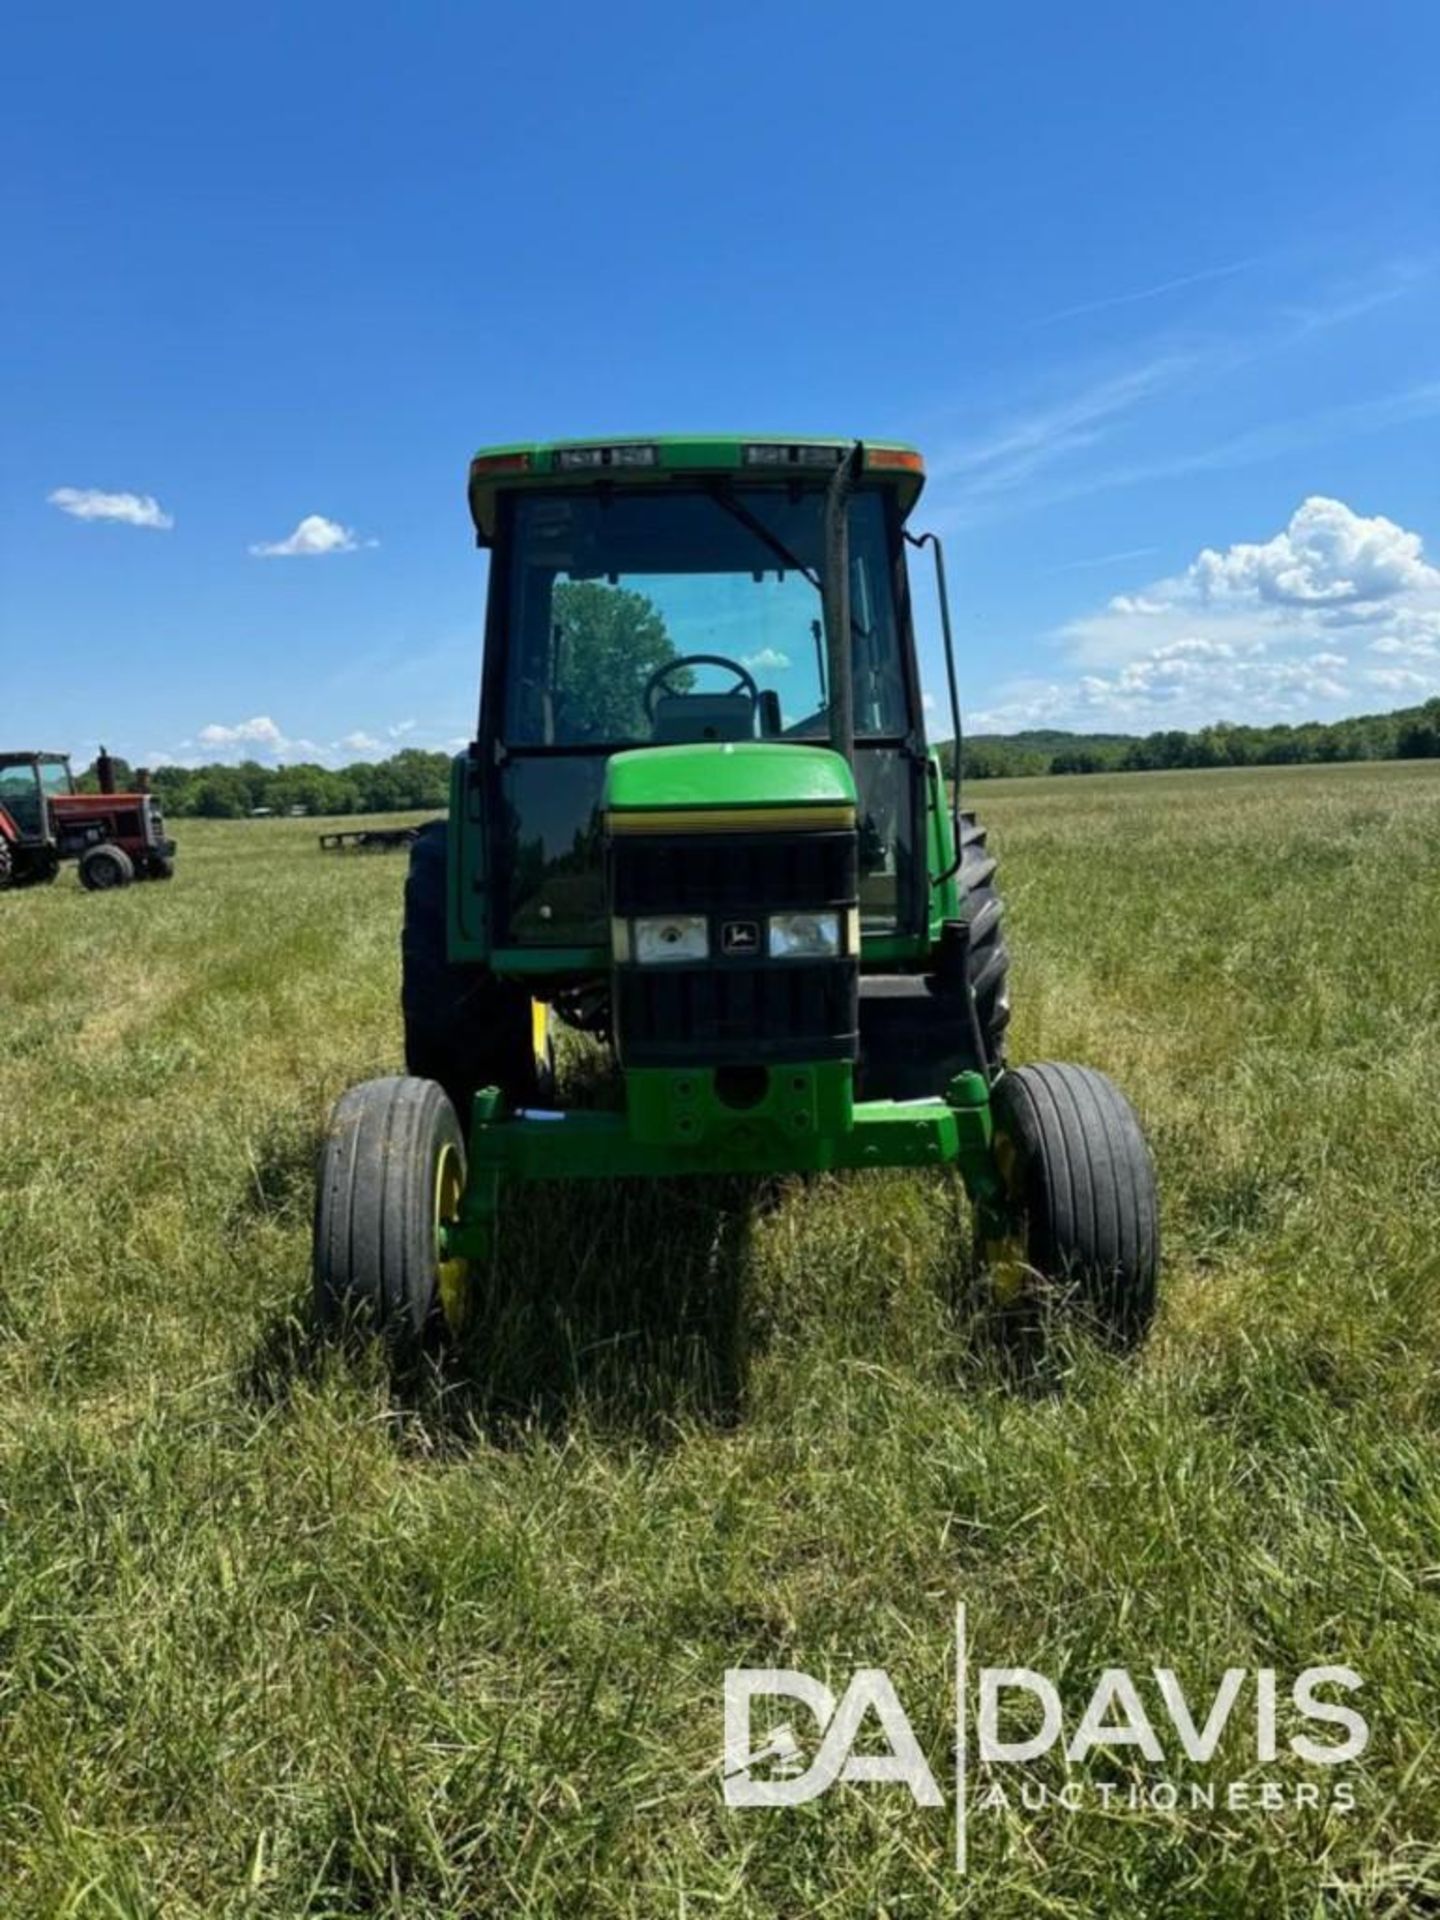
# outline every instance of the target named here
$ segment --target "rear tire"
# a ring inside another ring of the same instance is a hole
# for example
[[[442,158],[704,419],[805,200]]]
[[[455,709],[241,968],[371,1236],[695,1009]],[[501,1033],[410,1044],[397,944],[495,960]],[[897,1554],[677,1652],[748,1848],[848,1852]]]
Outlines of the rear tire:
[[[983,1227],[979,1256],[1007,1305],[1023,1298],[1028,1275],[1064,1291],[1112,1344],[1130,1345],[1143,1335],[1156,1309],[1159,1264],[1158,1202],[1152,1161],[1133,1108],[1111,1081],[1091,1068],[1045,1062],[1012,1070],[999,1080],[992,1095],[996,1161],[1007,1190],[1007,1211]]]
[[[1011,1018],[1008,973],[1011,959],[1001,931],[1004,907],[995,879],[998,863],[987,847],[987,834],[972,811],[961,814],[961,865],[956,879],[968,928],[967,974],[992,1075],[1003,1068],[1007,1029]]]
[[[109,843],[102,843],[88,848],[79,863],[79,876],[83,886],[90,891],[112,890],[129,886],[135,878],[134,866],[127,852],[119,846]]]
[[[468,1119],[473,1094],[485,1087],[498,1086],[510,1108],[534,1106],[551,1097],[553,1069],[548,1011],[538,1010],[522,986],[498,979],[483,965],[451,965],[447,950],[448,822],[438,821],[424,825],[411,846],[402,937],[402,999],[408,1072],[440,1083],[463,1121]]]
[[[469,1272],[466,1261],[443,1259],[439,1229],[457,1214],[466,1178],[465,1146],[457,1117],[442,1089],[431,1081],[396,1076],[361,1084],[344,1093],[333,1110],[318,1173],[313,1249],[314,1303],[318,1322],[330,1328],[354,1328],[380,1335],[396,1352],[413,1353],[432,1335],[458,1335],[466,1314]]]
[[[58,876],[60,863],[58,857],[52,848],[23,846],[18,849],[0,836],[0,890],[11,888],[17,890],[52,884]]]
[[[942,1098],[955,1075],[983,1070],[991,1081],[1002,1071],[1010,1007],[1008,985],[1009,953],[1001,934],[1003,906],[995,880],[998,861],[987,850],[987,835],[970,812],[961,815],[960,865],[956,877],[964,936],[964,981],[962,990],[959,965],[947,966],[948,936],[935,975],[865,975],[860,982],[859,1018],[860,1034],[859,1092],[862,1098],[905,1101]]]

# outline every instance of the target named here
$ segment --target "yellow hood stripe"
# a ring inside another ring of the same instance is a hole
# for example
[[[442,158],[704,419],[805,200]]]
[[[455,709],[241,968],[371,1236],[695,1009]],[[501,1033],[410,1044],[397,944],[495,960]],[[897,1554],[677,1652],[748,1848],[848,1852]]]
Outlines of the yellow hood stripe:
[[[848,804],[784,807],[611,811],[606,816],[606,828],[611,835],[633,835],[683,833],[688,834],[853,829],[856,822],[855,808]]]

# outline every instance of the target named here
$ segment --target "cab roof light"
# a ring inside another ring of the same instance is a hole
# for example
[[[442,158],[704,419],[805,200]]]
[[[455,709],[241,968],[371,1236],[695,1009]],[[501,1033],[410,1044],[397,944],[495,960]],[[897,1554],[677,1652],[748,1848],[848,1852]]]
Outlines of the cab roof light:
[[[917,452],[899,447],[875,447],[867,444],[865,451],[865,464],[868,469],[902,470],[918,473],[924,473],[923,457]]]
[[[653,444],[626,443],[610,446],[584,446],[557,449],[554,462],[558,470],[566,471],[602,469],[607,467],[622,468],[650,468],[658,465],[658,448]]]
[[[794,466],[832,468],[838,464],[845,451],[843,447],[832,445],[765,443],[745,444],[742,451],[743,464],[747,466],[774,467],[784,468]]]
[[[478,456],[473,459],[471,465],[472,476],[509,472],[524,472],[530,470],[532,463],[530,454],[527,450]]]

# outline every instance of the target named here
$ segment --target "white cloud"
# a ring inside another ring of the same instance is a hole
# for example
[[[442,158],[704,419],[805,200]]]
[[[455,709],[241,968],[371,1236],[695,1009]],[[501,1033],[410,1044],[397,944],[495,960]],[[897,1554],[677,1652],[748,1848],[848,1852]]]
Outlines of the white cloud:
[[[1037,417],[1038,426],[1054,429],[1044,443],[1001,460],[994,442],[980,449],[997,463],[972,475],[958,467],[959,486],[948,486],[944,456],[929,467],[936,488],[926,519],[942,527],[982,525],[1004,513],[1046,507],[1116,489],[1130,489],[1188,475],[1233,470],[1404,425],[1440,415],[1440,380],[1431,379],[1412,386],[1261,423],[1213,443],[1105,466],[1085,462],[1077,472],[1050,476],[1040,472],[1061,455],[1081,450],[1107,435],[1118,422],[1109,419],[1076,429],[1056,415]],[[1211,373],[1243,364],[1252,354],[1217,351],[1207,360],[1201,355],[1179,366]],[[967,458],[965,468],[979,463]]]
[[[1360,676],[1366,683],[1394,693],[1414,692],[1418,693],[1432,686],[1432,680],[1420,673],[1407,668],[1367,669]]]
[[[1159,549],[1152,545],[1081,557],[1044,570],[1047,574],[1054,575],[1072,571],[1101,568],[1149,556]]]
[[[1051,313],[1032,324],[1040,327],[1122,306],[1144,302],[1207,282],[1234,276],[1255,263],[1251,257],[1227,264],[1194,271],[1134,290],[1098,297]]]
[[[1435,261],[1403,258],[1382,263],[1366,274],[1332,290],[1318,300],[1290,307],[1289,314],[1295,338],[1348,323],[1400,298],[1414,285],[1428,278],[1435,271]]]
[[[1369,644],[1369,651],[1397,656],[1415,661],[1426,661],[1440,658],[1440,609],[1429,611],[1418,608],[1403,608],[1387,622],[1387,630]]]
[[[1159,615],[1166,611],[1166,603],[1161,600],[1149,599],[1143,594],[1116,594],[1108,603],[1108,607],[1111,612],[1128,615]]]
[[[749,669],[770,672],[779,672],[788,669],[791,663],[788,656],[771,647],[767,646],[754,654],[742,656],[742,664]]]
[[[1260,280],[1255,322],[1241,331],[1187,328],[1157,332],[1131,368],[1117,374],[1073,369],[1070,392],[1037,396],[930,459],[929,523],[944,527],[971,526],[1109,489],[1134,488],[1159,479],[1233,468],[1440,414],[1440,379],[1341,403],[1311,405],[1305,413],[1255,424],[1216,443],[1187,446],[1166,435],[1166,451],[1144,458],[1140,448],[1110,465],[1083,456],[1133,423],[1131,417],[1173,387],[1213,382],[1267,357],[1286,355],[1318,330],[1336,328],[1425,286],[1440,269],[1440,254],[1371,262],[1362,277],[1315,287],[1297,303],[1295,262],[1280,258],[1239,260],[1099,296],[1042,317],[1038,326],[1169,295],[1204,281],[1221,281],[1248,268],[1271,268]]]
[[[312,557],[355,551],[361,544],[354,531],[321,515],[314,514],[303,517],[290,535],[279,541],[252,544],[249,550],[252,555],[259,557]],[[372,547],[378,543],[372,540],[362,543]]]
[[[285,736],[276,723],[268,716],[258,716],[231,726],[213,723],[200,729],[197,738],[203,744],[209,746],[225,746],[241,744],[257,745],[276,750],[285,744]]]
[[[1103,439],[1124,415],[1181,379],[1194,366],[1191,356],[1166,353],[1125,372],[1096,380],[1063,398],[1010,416],[975,438],[944,448],[927,463],[931,484],[956,503],[955,508],[942,514],[942,519],[953,519],[957,508],[989,496],[1008,493],[1054,463]]]
[[[1382,516],[1362,517],[1338,500],[1312,495],[1297,509],[1285,530],[1264,544],[1239,543],[1222,552],[1205,548],[1189,570],[1188,578],[1201,600],[1245,598],[1275,605],[1308,607],[1387,599],[1407,589],[1440,586],[1440,572],[1423,561],[1420,537]]]
[[[126,492],[112,493],[99,490],[61,487],[47,495],[48,502],[67,514],[84,521],[107,521],[156,530],[170,530],[174,524],[173,516],[163,511],[155,497]]]
[[[389,728],[358,728],[335,739],[308,739],[303,735],[291,735],[269,714],[255,714],[251,720],[215,721],[169,749],[156,749],[145,764],[156,766],[167,760],[178,766],[203,766],[212,762],[234,766],[238,760],[259,760],[268,766],[294,766],[303,760],[332,768],[353,760],[369,760],[396,753],[397,738],[412,746],[424,741],[429,752],[438,750],[437,730],[406,719]],[[459,751],[469,740],[445,741],[445,751]]]
[[[1101,611],[1070,622],[1053,637],[1078,677],[1017,680],[1006,685],[973,727],[996,730],[1045,725],[1145,731],[1154,726],[1198,726],[1222,717],[1234,721],[1296,720],[1362,710],[1377,689],[1409,700],[1440,691],[1440,571],[1426,560],[1419,535],[1382,516],[1362,516],[1342,501],[1312,495],[1297,508],[1282,532],[1265,541],[1204,549],[1183,573],[1111,598]],[[1334,643],[1364,639],[1366,652],[1386,663],[1363,667]]]
[[[1226,650],[1196,642],[1194,652],[1162,648],[1131,662],[1111,676],[1085,675],[1079,683],[1077,705],[1130,721],[1152,717],[1155,724],[1195,725],[1197,718],[1217,718],[1217,703],[1224,705],[1226,718],[1281,718],[1297,702],[1342,700],[1349,689],[1321,664],[1326,655],[1299,660],[1237,659]],[[1187,710],[1185,719],[1172,713],[1177,707]]]
[[[1087,473],[1062,487],[1050,488],[1044,499],[1048,505],[1110,489],[1147,485],[1159,480],[1207,472],[1226,471],[1386,429],[1440,414],[1440,381],[1430,380],[1406,389],[1312,410],[1308,413],[1262,424],[1205,447]]]

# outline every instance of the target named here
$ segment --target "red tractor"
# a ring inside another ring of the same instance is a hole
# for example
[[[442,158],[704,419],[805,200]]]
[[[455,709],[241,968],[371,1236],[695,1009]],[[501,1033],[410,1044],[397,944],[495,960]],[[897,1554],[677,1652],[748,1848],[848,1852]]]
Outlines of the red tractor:
[[[175,842],[167,837],[159,803],[147,790],[144,776],[139,777],[140,792],[116,793],[113,762],[102,748],[96,767],[100,793],[77,792],[68,755],[33,751],[0,753],[0,888],[48,883],[56,878],[62,860],[78,860],[80,881],[90,891],[127,886],[137,878],[169,879],[174,871]]]

